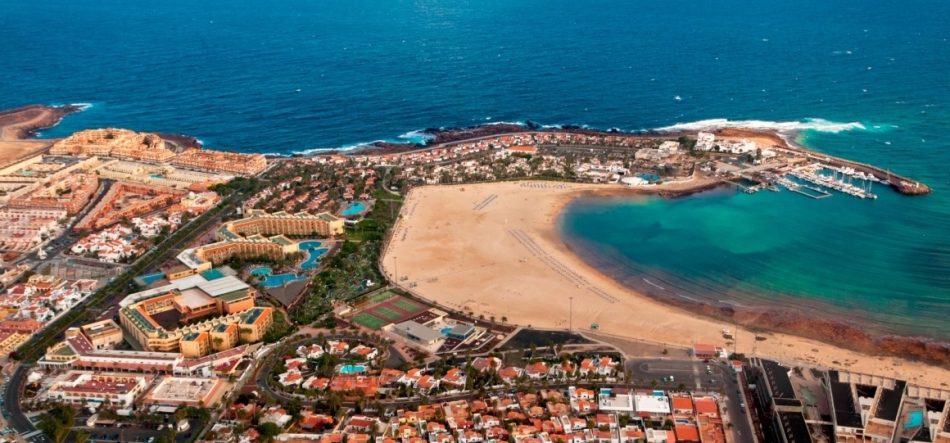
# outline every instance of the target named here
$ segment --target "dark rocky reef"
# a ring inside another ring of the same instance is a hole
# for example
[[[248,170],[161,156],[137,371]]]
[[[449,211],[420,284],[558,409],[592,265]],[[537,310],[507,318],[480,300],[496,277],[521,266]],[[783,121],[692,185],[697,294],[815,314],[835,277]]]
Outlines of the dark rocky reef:
[[[180,146],[185,149],[192,148],[198,149],[202,149],[203,147],[200,141],[196,138],[191,136],[177,134],[157,133],[163,140],[170,141]]]
[[[857,325],[832,319],[812,316],[789,309],[765,309],[725,307],[718,307],[707,304],[665,299],[663,301],[693,312],[724,321],[736,322],[754,330],[772,331],[790,334],[831,344],[843,348],[874,355],[902,358],[950,368],[950,343],[923,337],[888,335],[874,335]],[[748,343],[743,348],[748,349]]]

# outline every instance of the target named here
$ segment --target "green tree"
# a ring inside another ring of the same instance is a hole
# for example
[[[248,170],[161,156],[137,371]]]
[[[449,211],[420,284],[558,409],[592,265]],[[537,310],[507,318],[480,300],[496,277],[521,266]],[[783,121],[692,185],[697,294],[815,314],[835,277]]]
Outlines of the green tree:
[[[266,441],[272,441],[274,437],[280,434],[282,430],[279,426],[274,423],[265,423],[258,426],[257,429],[260,434],[262,439]]]

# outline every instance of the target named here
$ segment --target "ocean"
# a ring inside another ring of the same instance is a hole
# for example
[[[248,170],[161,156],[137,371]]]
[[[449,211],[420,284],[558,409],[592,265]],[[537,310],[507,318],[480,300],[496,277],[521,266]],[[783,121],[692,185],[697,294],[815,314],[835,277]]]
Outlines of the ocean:
[[[115,127],[193,135],[213,149],[284,154],[353,147],[377,140],[411,140],[424,128],[466,126],[505,121],[528,121],[630,130],[730,123],[799,131],[797,140],[813,149],[877,165],[928,183],[935,193],[922,197],[903,197],[881,187],[874,202],[838,195],[818,202],[786,192],[732,195],[725,190],[681,199],[588,199],[571,204],[559,219],[562,236],[587,259],[624,280],[653,277],[682,288],[681,292],[733,303],[786,305],[847,316],[884,331],[950,338],[950,324],[940,318],[950,311],[950,186],[944,166],[950,163],[947,73],[950,69],[950,2],[916,0],[859,2],[802,0],[791,3],[755,2],[499,0],[233,1],[98,2],[6,0],[0,30],[0,109],[29,104],[87,103],[91,106],[40,135],[53,138],[91,127]]]

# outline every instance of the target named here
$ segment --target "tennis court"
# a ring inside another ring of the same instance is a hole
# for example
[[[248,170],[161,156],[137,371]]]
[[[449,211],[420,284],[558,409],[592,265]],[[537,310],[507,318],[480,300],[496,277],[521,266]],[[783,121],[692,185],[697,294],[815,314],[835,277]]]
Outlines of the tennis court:
[[[377,307],[372,309],[372,313],[377,316],[386,318],[392,321],[396,320],[404,316],[397,312],[387,308],[383,307]]]
[[[397,296],[396,292],[388,291],[384,291],[369,297],[369,300],[374,303],[379,303],[390,299]]]
[[[376,317],[366,313],[361,313],[352,318],[353,321],[361,325],[374,330],[378,330],[382,327],[389,323]]]
[[[404,298],[401,298],[391,303],[396,307],[409,313],[414,313],[422,309],[422,307]]]

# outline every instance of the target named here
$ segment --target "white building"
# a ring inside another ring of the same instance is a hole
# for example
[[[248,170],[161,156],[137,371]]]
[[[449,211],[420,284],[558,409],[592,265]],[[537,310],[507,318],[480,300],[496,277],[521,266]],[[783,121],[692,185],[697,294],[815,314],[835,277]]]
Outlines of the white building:
[[[665,395],[647,395],[635,394],[634,399],[635,407],[637,412],[660,415],[669,415],[671,412],[671,407],[669,397]]]
[[[695,150],[708,151],[713,149],[715,141],[715,136],[711,133],[703,132],[699,132],[697,136],[697,142],[695,146]]]
[[[149,375],[139,374],[109,373],[71,370],[57,377],[50,386],[46,394],[49,400],[79,404],[83,402],[104,403],[108,400],[112,405],[131,405],[152,381],[153,377]]]

